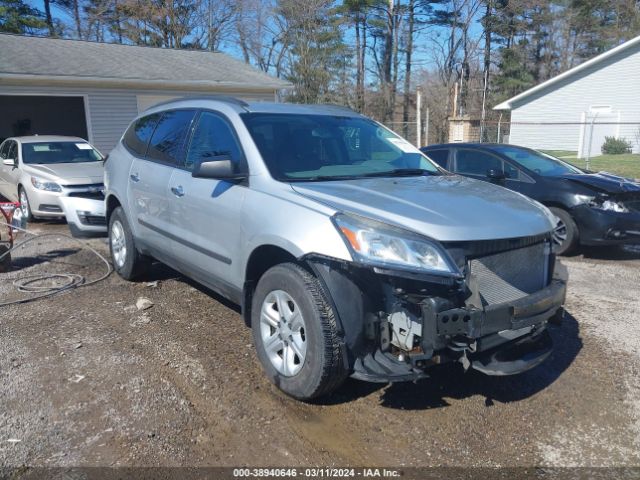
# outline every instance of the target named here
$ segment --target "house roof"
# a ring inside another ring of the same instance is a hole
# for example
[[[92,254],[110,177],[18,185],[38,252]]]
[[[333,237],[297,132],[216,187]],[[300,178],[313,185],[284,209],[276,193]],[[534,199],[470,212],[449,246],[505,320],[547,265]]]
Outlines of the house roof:
[[[525,91],[495,106],[493,110],[508,110],[512,109],[515,103],[518,103],[530,96],[559,82],[569,78],[593,66],[598,64],[611,57],[630,48],[640,45],[640,35],[583,63]]]
[[[289,83],[271,76],[225,54],[218,52],[170,49],[40,37],[0,34],[0,83],[11,81],[52,85],[79,85],[103,87],[134,87],[165,89],[182,89],[208,91],[213,90],[271,91],[291,87]]]

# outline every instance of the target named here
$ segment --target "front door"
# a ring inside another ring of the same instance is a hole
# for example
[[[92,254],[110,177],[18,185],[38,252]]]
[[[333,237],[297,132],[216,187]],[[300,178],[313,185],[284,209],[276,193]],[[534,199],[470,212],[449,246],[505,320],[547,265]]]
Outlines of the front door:
[[[5,141],[0,149],[0,156],[3,160],[0,164],[0,194],[10,201],[18,201],[18,194],[17,185],[19,178],[19,171],[18,167],[19,163],[18,144],[14,139]],[[13,159],[15,166],[4,165],[4,159]]]
[[[174,255],[180,259],[181,263],[186,263],[192,275],[200,279],[205,283],[239,287],[233,273],[237,259],[236,253],[241,247],[240,242],[242,210],[247,189],[245,185],[231,181],[197,178],[190,176],[194,166],[201,162],[220,157],[230,158],[240,170],[245,168],[244,156],[234,129],[225,117],[215,112],[203,111],[197,120],[182,168],[174,170],[170,181],[171,213],[175,226]]]

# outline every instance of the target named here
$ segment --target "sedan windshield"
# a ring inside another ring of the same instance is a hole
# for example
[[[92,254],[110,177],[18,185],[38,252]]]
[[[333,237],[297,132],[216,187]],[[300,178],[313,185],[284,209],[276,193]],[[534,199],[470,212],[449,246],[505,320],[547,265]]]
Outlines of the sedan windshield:
[[[22,144],[22,159],[24,164],[48,164],[71,163],[80,163],[101,161],[102,157],[92,146],[85,142],[61,141],[63,142],[48,142],[26,143]]]
[[[505,145],[492,147],[494,151],[502,154],[526,168],[542,176],[557,176],[565,174],[579,174],[584,173],[579,169],[561,160],[546,154],[532,150]]]
[[[411,176],[440,174],[440,170],[423,154],[411,144],[373,121],[364,118],[321,115],[254,113],[241,115],[272,176],[280,181],[319,181],[388,176]]]

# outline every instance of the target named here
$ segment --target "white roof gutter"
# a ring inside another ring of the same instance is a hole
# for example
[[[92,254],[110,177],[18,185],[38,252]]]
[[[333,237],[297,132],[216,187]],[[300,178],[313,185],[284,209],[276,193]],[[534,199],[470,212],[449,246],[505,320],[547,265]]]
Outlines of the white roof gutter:
[[[162,90],[170,89],[175,90],[211,91],[213,88],[217,91],[261,91],[272,92],[279,89],[292,88],[291,84],[285,82],[279,83],[264,83],[254,84],[239,82],[201,81],[190,81],[154,80],[133,78],[129,79],[125,78],[79,76],[17,74],[0,72],[0,84],[23,85],[78,86],[104,88],[142,88]]]

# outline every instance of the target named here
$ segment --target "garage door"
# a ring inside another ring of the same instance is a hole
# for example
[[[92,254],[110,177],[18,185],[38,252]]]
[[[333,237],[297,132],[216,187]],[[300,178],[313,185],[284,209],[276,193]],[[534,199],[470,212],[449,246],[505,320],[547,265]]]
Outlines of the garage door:
[[[38,134],[43,135],[61,135],[76,136],[87,139],[87,127],[84,103],[84,98],[80,96],[76,97],[62,96],[0,95],[0,141],[8,137]]]

